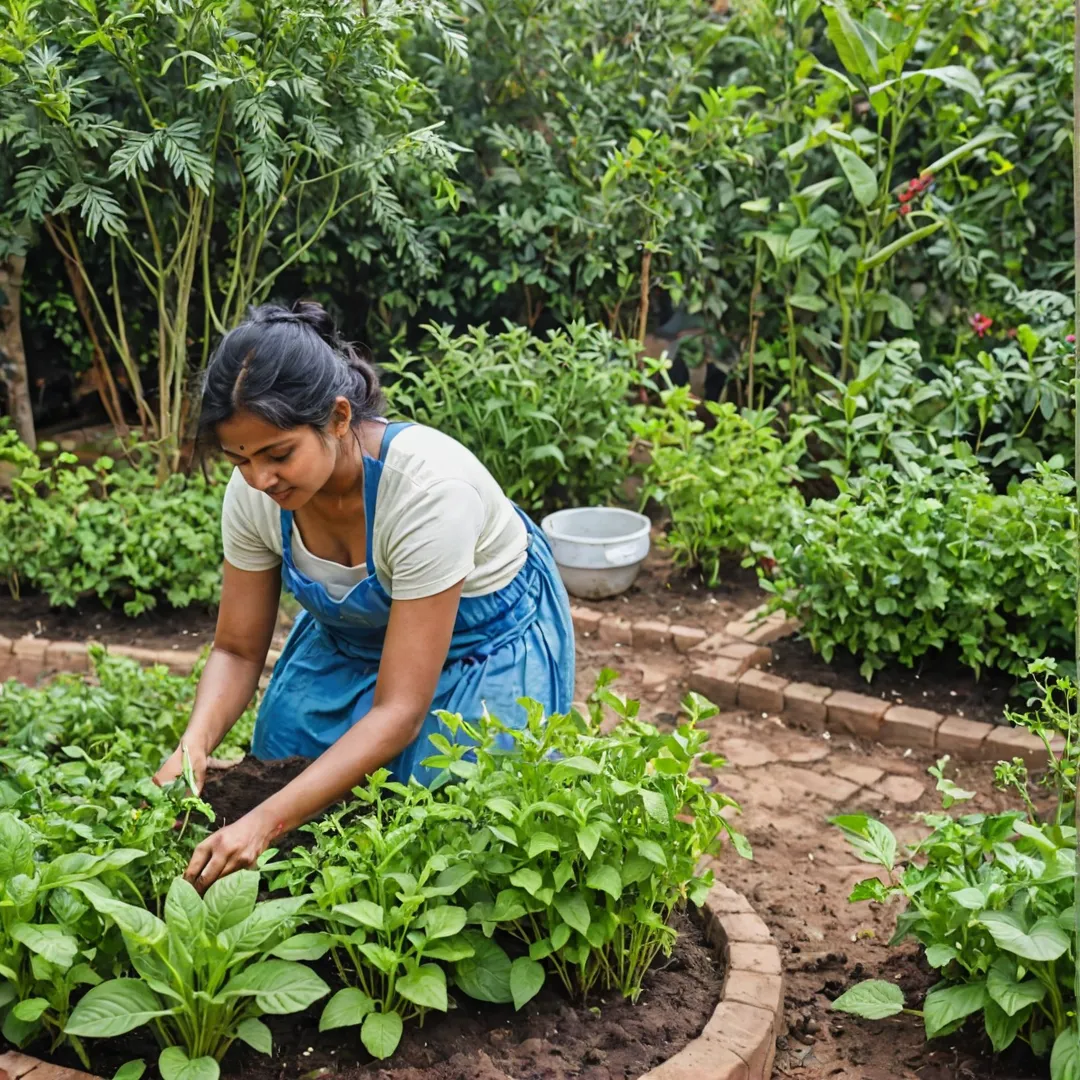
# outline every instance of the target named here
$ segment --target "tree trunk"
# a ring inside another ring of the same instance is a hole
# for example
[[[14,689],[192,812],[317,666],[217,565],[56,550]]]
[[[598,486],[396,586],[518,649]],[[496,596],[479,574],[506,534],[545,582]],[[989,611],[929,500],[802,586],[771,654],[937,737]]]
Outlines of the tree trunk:
[[[26,256],[12,255],[0,264],[0,374],[7,386],[10,407],[16,430],[22,440],[32,449],[36,448],[36,439],[20,319],[21,293]]]

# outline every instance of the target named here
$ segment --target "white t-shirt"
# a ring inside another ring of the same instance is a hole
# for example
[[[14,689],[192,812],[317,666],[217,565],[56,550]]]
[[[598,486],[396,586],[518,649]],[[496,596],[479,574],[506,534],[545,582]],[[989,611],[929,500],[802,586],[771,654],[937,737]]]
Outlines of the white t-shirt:
[[[493,477],[472,453],[454,439],[426,426],[414,425],[399,432],[387,450],[377,496],[372,551],[377,579],[393,599],[418,599],[440,593],[464,578],[463,596],[487,595],[509,584],[526,561],[527,535],[524,523]],[[273,568],[282,562],[281,510],[271,497],[249,486],[237,468],[227,486],[223,505],[222,532],[226,560],[239,569],[255,571]],[[320,583],[338,601],[367,574],[366,564],[349,567],[317,557],[306,549],[294,518],[292,537],[292,557],[299,572]]]

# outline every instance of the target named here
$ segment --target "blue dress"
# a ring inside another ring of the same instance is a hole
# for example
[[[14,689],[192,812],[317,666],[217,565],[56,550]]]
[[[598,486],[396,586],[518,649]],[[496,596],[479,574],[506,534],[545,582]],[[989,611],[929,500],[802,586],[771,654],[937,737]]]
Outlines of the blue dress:
[[[342,736],[370,710],[392,601],[376,577],[372,554],[378,488],[388,447],[406,424],[390,424],[386,428],[379,458],[364,457],[367,576],[338,601],[323,586],[298,571],[292,557],[293,514],[281,510],[282,582],[304,608],[296,619],[263,698],[255,726],[252,753],[263,760],[299,755],[316,758]],[[452,738],[434,712],[459,713],[467,719],[480,717],[485,707],[509,727],[524,727],[526,718],[518,698],[536,698],[550,713],[570,710],[574,687],[574,639],[568,598],[544,534],[518,509],[529,535],[526,562],[510,584],[492,594],[461,598],[449,650],[430,711],[416,740],[388,766],[398,779],[430,784],[437,772],[420,763],[434,752],[428,737],[438,731]]]

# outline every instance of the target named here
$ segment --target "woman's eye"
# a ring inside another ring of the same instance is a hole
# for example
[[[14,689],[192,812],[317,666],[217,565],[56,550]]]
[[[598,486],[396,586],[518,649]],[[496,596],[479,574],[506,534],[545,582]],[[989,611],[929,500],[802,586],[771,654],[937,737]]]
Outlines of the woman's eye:
[[[284,455],[280,456],[275,456],[271,455],[270,459],[277,463],[281,463],[287,461],[291,455],[292,451],[287,451]]]

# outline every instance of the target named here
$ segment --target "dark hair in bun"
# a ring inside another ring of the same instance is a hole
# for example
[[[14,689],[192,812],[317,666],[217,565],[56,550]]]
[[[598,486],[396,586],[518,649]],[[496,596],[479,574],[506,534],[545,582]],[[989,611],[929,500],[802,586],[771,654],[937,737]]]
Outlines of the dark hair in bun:
[[[380,416],[384,405],[378,374],[367,347],[347,342],[341,336],[328,312],[318,302],[298,301],[290,308],[270,303],[252,309],[247,320],[226,334],[211,357],[203,382],[199,437],[204,441],[212,440],[216,426],[242,409],[283,430],[308,425],[322,431],[328,423],[337,397],[344,397],[351,403],[353,424]]]

